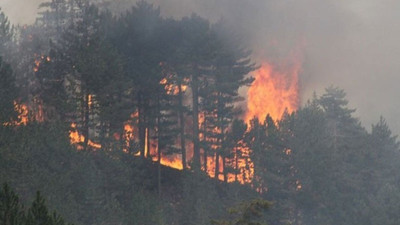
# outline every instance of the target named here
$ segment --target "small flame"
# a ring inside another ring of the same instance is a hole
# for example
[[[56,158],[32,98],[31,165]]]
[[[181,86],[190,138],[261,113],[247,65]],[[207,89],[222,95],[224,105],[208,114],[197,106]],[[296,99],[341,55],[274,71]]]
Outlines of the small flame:
[[[90,110],[92,108],[93,102],[93,95],[89,94],[88,97],[88,103],[87,103]]]
[[[79,144],[84,142],[84,136],[80,134],[79,133],[77,129],[76,123],[72,123],[71,125],[71,129],[69,133],[70,141],[70,143],[75,145],[76,146],[78,150],[82,150],[84,148],[80,145]]]
[[[28,106],[24,104],[20,104],[15,101],[14,102],[14,111],[18,113],[17,120],[3,123],[3,126],[14,126],[27,125],[28,121],[28,115],[29,113]]]
[[[23,104],[17,104],[15,101],[14,104],[15,109],[18,113],[18,122],[17,120],[15,124],[18,125],[27,125],[28,121],[28,115],[29,111],[27,105]]]
[[[303,188],[302,187],[300,180],[296,180],[296,190],[299,191]]]
[[[167,94],[170,95],[178,95],[179,93],[179,86],[177,84],[173,83],[172,83],[167,79],[169,78],[164,77],[159,83],[162,85],[164,85],[164,88]],[[188,84],[187,86],[188,80],[186,77],[184,81],[181,85],[181,91],[184,92],[187,90]]]

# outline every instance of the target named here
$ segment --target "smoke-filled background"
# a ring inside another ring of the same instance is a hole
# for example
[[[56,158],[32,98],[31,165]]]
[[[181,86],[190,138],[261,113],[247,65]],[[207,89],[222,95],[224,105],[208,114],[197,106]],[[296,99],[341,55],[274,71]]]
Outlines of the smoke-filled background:
[[[222,18],[232,24],[253,49],[257,60],[262,60],[266,58],[273,60],[285,59],[294,51],[299,51],[303,62],[303,68],[301,74],[301,91],[303,102],[310,97],[313,91],[321,93],[324,88],[330,85],[338,86],[347,92],[351,107],[357,108],[357,114],[366,127],[377,121],[381,114],[385,117],[395,133],[400,133],[400,121],[396,118],[400,113],[399,89],[400,79],[399,73],[400,69],[400,26],[398,22],[400,18],[400,2],[392,0],[328,0],[324,1],[316,0],[251,0],[247,1],[239,0],[152,0],[155,4],[160,6],[163,15],[177,17],[188,15],[194,12],[213,21]],[[1,0],[0,5],[10,19],[12,23],[17,24],[34,23],[40,0]],[[109,6],[116,11],[122,11],[134,3],[134,0],[114,0]]]

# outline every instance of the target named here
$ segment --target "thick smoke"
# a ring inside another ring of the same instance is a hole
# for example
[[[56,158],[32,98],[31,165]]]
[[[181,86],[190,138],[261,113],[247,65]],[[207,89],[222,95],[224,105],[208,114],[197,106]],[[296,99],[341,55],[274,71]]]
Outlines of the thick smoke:
[[[321,93],[325,87],[332,85],[341,87],[347,92],[351,107],[357,108],[357,114],[366,126],[377,121],[380,115],[385,116],[395,133],[400,133],[400,122],[397,118],[400,113],[400,94],[398,86],[400,82],[400,65],[398,61],[400,57],[400,26],[398,22],[400,18],[400,2],[392,0],[283,0],[251,0],[247,1],[239,0],[149,0],[161,7],[162,13],[166,16],[179,17],[189,15],[194,12],[213,21],[222,18],[232,24],[236,31],[240,33],[255,52],[257,59],[268,58],[275,60],[287,57],[295,49],[301,46],[303,61],[303,70],[301,75],[302,91],[303,100],[309,98],[314,90]],[[34,21],[37,6],[40,0],[2,0],[0,5],[14,23],[29,23]],[[132,0],[113,0],[110,5],[115,11],[124,10],[135,2]]]

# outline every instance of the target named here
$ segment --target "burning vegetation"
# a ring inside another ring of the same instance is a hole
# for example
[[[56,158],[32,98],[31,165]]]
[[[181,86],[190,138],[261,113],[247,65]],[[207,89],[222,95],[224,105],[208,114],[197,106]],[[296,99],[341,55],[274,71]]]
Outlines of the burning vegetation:
[[[4,167],[18,165],[8,171],[22,176],[20,190],[32,190],[27,183],[57,185],[45,176],[61,175],[60,183],[66,186],[47,189],[58,193],[52,195],[52,201],[61,201],[78,212],[72,216],[82,224],[123,224],[120,217],[128,217],[127,224],[141,216],[146,217],[138,224],[205,224],[223,207],[249,195],[278,200],[277,209],[280,219],[272,218],[273,224],[323,224],[323,217],[340,224],[328,213],[338,210],[338,216],[351,212],[354,204],[367,205],[372,202],[387,202],[387,192],[394,194],[400,191],[395,178],[386,181],[387,187],[371,184],[377,176],[375,170],[387,175],[398,169],[391,160],[400,158],[396,152],[400,146],[382,118],[368,133],[352,115],[354,110],[347,108],[344,91],[333,87],[327,88],[325,93],[301,107],[299,82],[302,71],[302,59],[295,57],[285,60],[260,58],[257,65],[253,54],[222,20],[214,24],[196,15],[177,19],[165,19],[160,14],[160,9],[141,0],[126,13],[116,17],[100,6],[85,1],[65,0],[55,0],[40,5],[42,11],[35,25],[17,28],[15,33],[0,14],[0,30],[9,32],[7,43],[0,38],[0,54],[9,55],[7,63],[0,59],[0,176],[9,176]],[[341,192],[347,192],[361,197],[361,190],[368,194],[365,202],[354,202]],[[238,93],[241,87],[247,90],[243,97]],[[14,52],[2,47],[17,46]],[[349,173],[349,177],[341,178],[342,171]],[[41,182],[31,180],[31,173]],[[69,195],[57,198],[60,192]],[[371,165],[371,169],[366,169],[361,165]],[[251,204],[244,210],[251,210]]]
[[[180,23],[188,28],[182,36],[188,42],[199,42],[195,46],[196,57],[181,58],[180,51],[187,47],[178,43],[171,42],[169,46],[153,46],[153,51],[161,49],[178,49],[148,60],[157,68],[147,72],[147,66],[141,65],[131,68],[135,61],[129,62],[123,65],[115,61],[122,56],[132,60],[136,57],[146,59],[147,55],[130,55],[129,46],[93,39],[92,35],[101,35],[101,30],[96,23],[81,15],[71,4],[71,8],[64,8],[68,13],[82,16],[82,20],[75,20],[70,17],[63,18],[65,24],[80,24],[86,22],[91,26],[80,30],[66,30],[64,35],[52,34],[51,38],[56,44],[45,54],[33,53],[34,84],[38,84],[39,93],[34,95],[34,99],[41,99],[30,104],[40,109],[29,114],[27,105],[15,103],[15,109],[18,113],[18,120],[5,124],[25,125],[30,121],[52,121],[56,118],[61,118],[70,124],[69,134],[70,142],[76,149],[85,151],[100,150],[112,151],[118,149],[137,157],[148,158],[161,164],[181,170],[202,170],[211,177],[228,182],[251,183],[254,177],[254,166],[250,144],[253,140],[247,140],[248,133],[252,126],[250,121],[255,118],[262,122],[268,114],[276,121],[280,120],[285,112],[290,114],[299,107],[298,75],[302,64],[278,65],[263,61],[258,69],[251,61],[251,54],[234,41],[226,36],[224,24],[209,25],[207,21],[195,16],[183,19]],[[132,12],[113,22],[132,28],[136,35],[146,35],[147,30],[137,30],[135,26],[135,16]],[[149,16],[143,20],[161,21],[158,10],[145,7],[147,3],[141,2],[137,7]],[[249,85],[246,99],[247,107],[242,112],[235,104],[243,98],[238,93],[238,88]],[[53,26],[47,19],[58,13],[54,4],[46,14],[39,22],[49,27]],[[145,70],[149,77],[123,77],[122,70],[133,70],[134,73]],[[29,28],[23,27],[26,43],[35,43],[37,35],[29,33]],[[211,50],[207,44],[212,42],[214,37],[220,45],[211,46],[220,51],[211,58],[207,56]],[[88,5],[84,10],[87,15],[98,16],[103,14],[94,7]],[[64,51],[81,51],[82,54],[66,58]],[[76,36],[82,36],[66,48],[65,42]],[[214,34],[194,37],[193,32]],[[149,27],[155,35],[159,31],[157,27]],[[57,94],[54,98],[63,102],[55,101],[47,96],[54,95],[55,90]],[[202,26],[201,30],[192,30],[194,25]],[[110,92],[112,85],[121,87]],[[245,123],[238,121],[244,115]],[[173,36],[166,36],[172,40],[177,38]],[[131,113],[123,112],[121,106]]]
[[[255,78],[255,80],[249,88],[247,94],[247,107],[245,115],[245,121],[249,121],[255,117],[262,121],[269,114],[274,120],[280,120],[285,112],[290,114],[291,113],[298,109],[300,100],[299,91],[299,73],[301,69],[301,64],[297,63],[286,65],[275,65],[271,63],[264,62],[258,70],[253,73]]]

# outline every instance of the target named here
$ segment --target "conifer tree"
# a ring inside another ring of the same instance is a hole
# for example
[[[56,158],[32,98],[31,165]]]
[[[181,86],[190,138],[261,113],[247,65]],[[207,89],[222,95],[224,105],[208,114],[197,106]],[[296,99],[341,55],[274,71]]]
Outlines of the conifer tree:
[[[124,68],[126,80],[131,86],[128,93],[133,100],[135,106],[131,106],[133,112],[134,108],[138,113],[138,134],[140,154],[144,159],[145,155],[145,149],[150,147],[150,132],[156,123],[157,117],[157,96],[161,90],[159,87],[162,76],[160,64],[163,61],[161,51],[164,47],[160,28],[162,20],[160,16],[160,10],[152,5],[144,1],[138,1],[127,13],[121,16],[118,21],[118,26],[116,26],[116,35],[113,35],[112,42],[125,59]],[[148,146],[144,146],[147,141]]]
[[[3,61],[0,55],[0,126],[1,126],[8,122],[15,121],[17,114],[14,107],[14,102],[18,101],[18,93],[13,72],[10,65]]]
[[[47,207],[45,203],[45,200],[38,190],[35,197],[35,198],[31,206],[28,211],[26,222],[27,225],[51,225],[52,223],[51,217]]]
[[[220,156],[222,160],[223,168],[227,167],[226,164],[227,158],[230,158],[232,149],[226,148],[227,131],[234,118],[238,117],[241,112],[238,108],[235,108],[235,104],[243,99],[239,95],[238,91],[240,87],[247,86],[254,80],[250,77],[246,77],[248,73],[255,69],[255,65],[251,63],[250,56],[251,52],[247,50],[239,44],[240,42],[236,36],[230,30],[226,25],[221,22],[212,27],[213,37],[210,41],[213,49],[213,57],[210,65],[211,69],[203,80],[204,88],[200,93],[204,106],[204,120],[206,124],[206,130],[203,135],[214,141],[213,146],[214,146],[216,167],[215,170],[216,177],[218,177]],[[224,170],[224,179],[226,182],[227,174]]]
[[[10,50],[10,45],[14,35],[14,27],[11,25],[9,20],[8,19],[8,18],[0,8],[0,54],[1,56],[5,56]]]
[[[8,185],[9,184],[5,183],[0,190],[0,224],[5,225],[18,225],[23,224],[25,218],[24,217],[23,207],[22,206],[17,195],[14,192]]]

